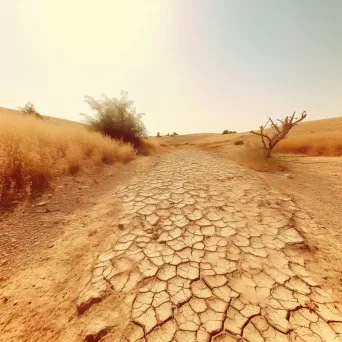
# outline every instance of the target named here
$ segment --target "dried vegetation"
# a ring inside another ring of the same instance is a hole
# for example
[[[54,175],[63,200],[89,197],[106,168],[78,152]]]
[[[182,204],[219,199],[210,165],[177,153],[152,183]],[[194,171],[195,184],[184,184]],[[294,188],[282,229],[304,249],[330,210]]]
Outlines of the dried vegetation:
[[[261,141],[264,149],[266,158],[270,158],[272,151],[276,146],[280,142],[285,139],[286,139],[291,129],[297,125],[306,118],[307,115],[305,111],[304,111],[299,118],[295,117],[296,113],[294,112],[291,116],[287,116],[283,119],[279,120],[276,120],[280,122],[273,121],[270,117],[265,125],[259,126],[260,132],[251,131],[252,134],[256,135],[261,137]],[[271,130],[268,132],[264,131],[267,129],[268,124],[270,124]]]
[[[80,124],[57,124],[53,119],[39,120],[33,116],[23,116],[18,112],[4,109],[0,109],[0,204],[17,197],[19,194],[28,196],[36,190],[41,188],[54,178],[63,174],[72,173],[83,168],[88,168],[100,165],[104,163],[127,162],[135,157],[136,152],[132,145],[113,140],[98,133],[89,131],[86,127]]]

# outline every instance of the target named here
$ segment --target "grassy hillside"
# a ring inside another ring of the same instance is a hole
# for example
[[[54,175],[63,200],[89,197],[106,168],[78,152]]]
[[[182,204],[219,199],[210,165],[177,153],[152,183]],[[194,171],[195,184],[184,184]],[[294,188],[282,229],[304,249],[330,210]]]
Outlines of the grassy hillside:
[[[55,177],[68,173],[72,173],[83,168],[89,168],[103,163],[126,162],[135,157],[136,152],[131,145],[112,140],[98,133],[91,132],[82,124],[56,119],[47,119],[41,120],[28,116],[24,116],[18,111],[0,108],[0,203],[22,192],[29,194],[36,189],[41,187]]]
[[[336,118],[319,120],[304,122],[298,126],[293,128],[289,135],[288,139],[282,141],[276,151],[280,153],[293,153],[304,154],[314,156],[318,156],[322,155],[327,156],[342,156],[342,117]]]
[[[281,142],[274,152],[279,153],[302,154],[313,156],[342,156],[342,117],[327,119],[304,122],[293,128],[290,132],[287,139]],[[243,144],[259,144],[259,138],[247,132],[243,133],[239,133],[226,135],[218,134],[198,134],[169,137],[164,137],[159,140],[164,144],[183,145],[187,144],[207,148],[231,147],[232,148],[239,147]]]

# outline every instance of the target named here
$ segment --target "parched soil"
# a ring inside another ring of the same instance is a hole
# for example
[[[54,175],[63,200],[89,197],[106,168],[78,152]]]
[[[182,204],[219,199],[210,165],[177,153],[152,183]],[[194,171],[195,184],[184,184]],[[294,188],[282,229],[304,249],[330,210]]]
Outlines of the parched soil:
[[[94,204],[76,209],[66,215],[62,231],[48,248],[41,248],[28,264],[23,257],[22,264],[9,261],[10,271],[6,271],[0,291],[0,341],[71,341],[179,342],[196,341],[201,342],[342,341],[342,307],[336,298],[336,293],[320,283],[318,278],[309,272],[306,263],[315,258],[307,234],[321,234],[321,227],[289,196],[269,185],[255,172],[241,168],[232,162],[195,149],[182,148],[145,163],[134,162],[120,181],[107,184],[102,193],[94,194]]]
[[[293,198],[299,206],[306,208],[309,214],[315,221],[319,227],[318,231],[310,231],[306,232],[305,237],[313,252],[308,255],[307,259],[307,267],[314,276],[317,281],[327,289],[332,289],[335,299],[342,304],[342,212],[341,208],[342,198],[342,158],[322,157],[282,156],[286,161],[287,166],[289,170],[285,173],[266,173],[262,174],[262,178],[272,187],[274,187]]]

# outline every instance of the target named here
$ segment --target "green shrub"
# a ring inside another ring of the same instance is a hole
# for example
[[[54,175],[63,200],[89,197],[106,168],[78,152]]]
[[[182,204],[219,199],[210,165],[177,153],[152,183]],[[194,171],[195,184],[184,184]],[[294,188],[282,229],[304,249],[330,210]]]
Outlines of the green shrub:
[[[238,132],[234,131],[225,130],[221,133],[224,134],[231,134],[236,133]]]
[[[23,115],[27,115],[32,116],[38,119],[43,119],[43,116],[38,112],[33,104],[29,102],[27,102],[24,107],[18,107],[18,109]]]
[[[173,132],[173,136],[177,136],[179,134],[177,132]]]
[[[95,117],[82,114],[85,118],[86,123],[94,130],[114,139],[132,143],[137,149],[142,143],[142,138],[147,137],[147,132],[144,124],[141,119],[144,114],[137,114],[135,108],[133,107],[134,101],[129,100],[127,92],[122,91],[120,98],[109,98],[103,94],[103,100],[96,100],[89,96],[85,96],[85,101],[95,113]]]

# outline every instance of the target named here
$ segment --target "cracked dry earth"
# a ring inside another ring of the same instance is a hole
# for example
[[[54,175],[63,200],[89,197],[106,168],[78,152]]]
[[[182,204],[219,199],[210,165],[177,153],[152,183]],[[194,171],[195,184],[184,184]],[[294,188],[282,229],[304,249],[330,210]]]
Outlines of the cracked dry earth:
[[[300,210],[291,199],[267,187],[258,175],[226,161],[218,159],[203,151],[180,150],[164,157],[150,173],[139,176],[118,190],[116,194],[123,203],[124,210],[118,222],[121,232],[112,248],[101,253],[93,268],[91,279],[79,297],[77,307],[79,315],[89,315],[89,319],[96,320],[96,305],[112,296],[118,297],[117,305],[105,307],[100,315],[110,317],[114,311],[119,318],[120,324],[98,332],[104,341],[141,342],[235,342],[294,341],[299,342],[342,341],[342,318],[339,305],[313,279],[307,271],[300,250],[305,247],[304,235],[306,231],[315,231],[316,225],[306,213]]]

